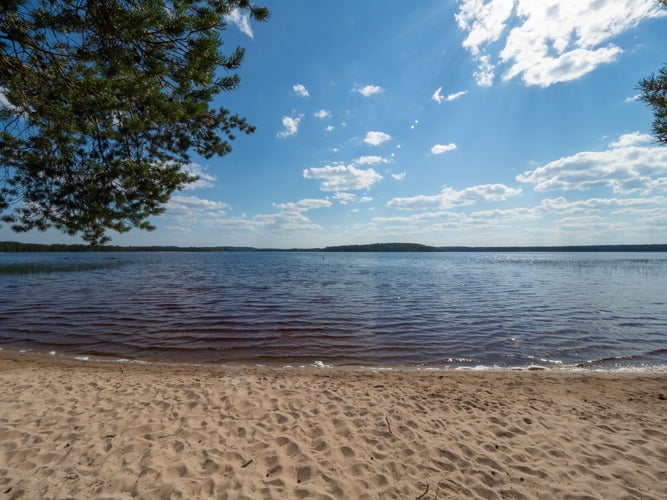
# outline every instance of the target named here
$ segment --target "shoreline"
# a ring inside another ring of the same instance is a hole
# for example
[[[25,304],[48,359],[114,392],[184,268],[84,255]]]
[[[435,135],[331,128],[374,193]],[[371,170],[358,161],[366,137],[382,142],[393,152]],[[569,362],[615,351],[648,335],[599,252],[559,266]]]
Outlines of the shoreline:
[[[15,355],[0,351],[0,495],[4,498],[74,497],[155,498],[436,498],[534,498],[539,496],[609,498],[664,498],[667,494],[667,374],[650,374],[537,371],[384,371],[321,369],[285,370],[268,367],[228,367],[212,368],[85,362]]]
[[[626,373],[640,375],[667,374],[667,365],[638,365],[628,364],[605,369],[595,362],[582,363],[575,365],[567,365],[560,363],[552,363],[541,360],[533,364],[504,366],[498,365],[480,365],[446,364],[377,364],[343,363],[337,364],[314,359],[307,362],[269,361],[252,360],[242,361],[236,360],[228,362],[150,358],[125,358],[119,355],[97,355],[81,353],[70,353],[15,347],[0,347],[0,358],[35,360],[43,360],[56,363],[67,362],[84,364],[88,363],[106,365],[140,366],[170,368],[186,368],[206,370],[264,369],[282,371],[294,371],[316,369],[340,371],[397,372],[415,372],[419,373],[430,372],[444,373],[453,372],[540,372],[594,374],[621,374]],[[626,358],[620,357],[617,361],[622,361]],[[614,360],[608,358],[607,362]]]

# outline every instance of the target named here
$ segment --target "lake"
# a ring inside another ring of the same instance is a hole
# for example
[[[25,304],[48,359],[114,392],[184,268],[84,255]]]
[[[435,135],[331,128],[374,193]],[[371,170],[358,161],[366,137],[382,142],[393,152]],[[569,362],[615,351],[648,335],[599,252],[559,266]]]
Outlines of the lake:
[[[611,370],[667,370],[667,253],[474,253],[164,252],[141,253],[0,253],[0,348],[84,359],[186,362],[255,365],[298,365],[430,368],[577,368]]]

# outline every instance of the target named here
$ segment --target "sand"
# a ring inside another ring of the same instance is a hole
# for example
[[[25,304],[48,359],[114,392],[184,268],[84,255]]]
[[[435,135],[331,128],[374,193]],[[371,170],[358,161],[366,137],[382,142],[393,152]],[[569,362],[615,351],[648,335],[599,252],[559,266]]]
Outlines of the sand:
[[[4,353],[0,357],[0,498],[414,498],[667,498],[667,375],[522,372],[376,372],[334,369],[263,369],[142,366],[42,359]]]

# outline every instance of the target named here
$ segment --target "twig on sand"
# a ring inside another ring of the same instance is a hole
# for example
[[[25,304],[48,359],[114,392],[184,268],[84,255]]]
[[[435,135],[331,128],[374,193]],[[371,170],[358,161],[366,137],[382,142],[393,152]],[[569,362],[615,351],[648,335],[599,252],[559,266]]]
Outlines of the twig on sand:
[[[428,483],[427,483],[425,491],[420,495],[417,498],[416,496],[416,500],[420,500],[421,499],[428,493],[430,484]]]
[[[241,465],[241,468],[245,468],[253,462],[253,458],[252,458],[248,460]]]
[[[393,434],[389,420],[390,419],[386,416],[385,415],[385,419],[388,429],[389,433]]]

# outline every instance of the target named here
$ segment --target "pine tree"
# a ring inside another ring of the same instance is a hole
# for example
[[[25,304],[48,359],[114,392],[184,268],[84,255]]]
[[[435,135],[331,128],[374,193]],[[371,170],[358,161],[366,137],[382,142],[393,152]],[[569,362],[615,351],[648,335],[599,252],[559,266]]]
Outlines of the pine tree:
[[[639,82],[640,94],[640,99],[646,102],[653,110],[654,117],[653,124],[653,132],[659,142],[667,145],[667,64],[659,70],[658,75],[653,74]],[[667,7],[667,0],[659,0],[661,4]]]
[[[196,178],[182,170],[193,151],[206,158],[229,153],[237,132],[250,133],[255,130],[246,120],[222,107],[216,108],[211,103],[218,94],[234,90],[239,84],[238,69],[245,53],[240,47],[228,54],[222,52],[221,30],[225,27],[225,17],[238,8],[259,22],[268,18],[268,11],[243,0],[3,0],[0,5],[0,123],[0,216],[18,232],[53,227],[97,245],[108,241],[107,230],[125,232],[133,228],[152,229],[148,217],[162,213],[171,194]]]

